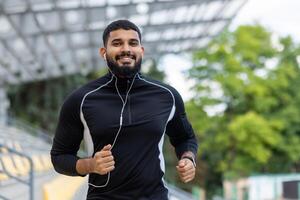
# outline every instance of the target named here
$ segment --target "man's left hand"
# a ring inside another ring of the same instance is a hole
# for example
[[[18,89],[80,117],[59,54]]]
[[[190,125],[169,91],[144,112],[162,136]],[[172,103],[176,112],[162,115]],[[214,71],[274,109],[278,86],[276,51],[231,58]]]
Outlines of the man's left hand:
[[[179,160],[178,165],[176,166],[180,179],[185,183],[186,183],[194,179],[195,175],[195,167],[192,161],[186,158],[182,158],[184,159]]]

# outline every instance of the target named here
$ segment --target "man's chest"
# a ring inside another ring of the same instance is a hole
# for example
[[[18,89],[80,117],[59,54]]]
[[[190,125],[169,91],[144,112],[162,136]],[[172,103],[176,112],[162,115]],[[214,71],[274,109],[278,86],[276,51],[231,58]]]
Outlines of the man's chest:
[[[96,93],[88,97],[84,102],[82,111],[92,136],[96,137],[101,135],[101,138],[109,137],[120,128],[120,122],[122,107],[124,106],[122,117],[122,131],[131,133],[148,132],[152,134],[162,134],[165,128],[167,122],[170,116],[173,105],[173,101],[167,93],[162,93],[154,91],[148,91],[150,92],[134,93],[128,95],[125,105],[117,94],[113,93]],[[122,95],[123,100],[125,103],[125,95]]]

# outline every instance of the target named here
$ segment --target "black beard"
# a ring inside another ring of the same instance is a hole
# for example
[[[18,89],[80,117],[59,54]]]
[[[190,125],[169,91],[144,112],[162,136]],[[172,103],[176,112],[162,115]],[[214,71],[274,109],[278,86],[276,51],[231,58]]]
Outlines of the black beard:
[[[120,78],[128,78],[126,79],[132,78],[135,74],[139,72],[141,68],[141,65],[142,59],[136,60],[136,62],[134,66],[133,67],[129,66],[120,66],[113,60],[109,57],[107,57],[107,65],[113,74]]]

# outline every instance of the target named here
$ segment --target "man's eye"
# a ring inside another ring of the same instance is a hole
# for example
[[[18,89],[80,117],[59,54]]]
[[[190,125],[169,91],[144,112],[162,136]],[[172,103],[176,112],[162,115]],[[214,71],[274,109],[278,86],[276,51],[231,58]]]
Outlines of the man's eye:
[[[137,46],[139,43],[136,41],[134,41],[129,44],[132,46]]]
[[[122,44],[119,42],[113,42],[112,45],[115,46],[120,46]]]

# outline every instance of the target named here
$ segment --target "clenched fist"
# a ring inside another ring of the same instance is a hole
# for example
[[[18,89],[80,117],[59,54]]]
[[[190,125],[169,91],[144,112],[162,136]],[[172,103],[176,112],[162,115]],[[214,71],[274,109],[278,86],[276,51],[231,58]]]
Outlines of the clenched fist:
[[[93,173],[97,173],[101,175],[104,175],[114,170],[115,166],[114,167],[115,163],[114,158],[112,154],[111,149],[112,146],[110,144],[105,146],[100,151],[96,152],[93,158]]]
[[[192,161],[186,158],[182,158],[184,159],[179,160],[178,165],[176,166],[180,179],[185,183],[186,183],[194,179],[195,175],[195,167]]]

